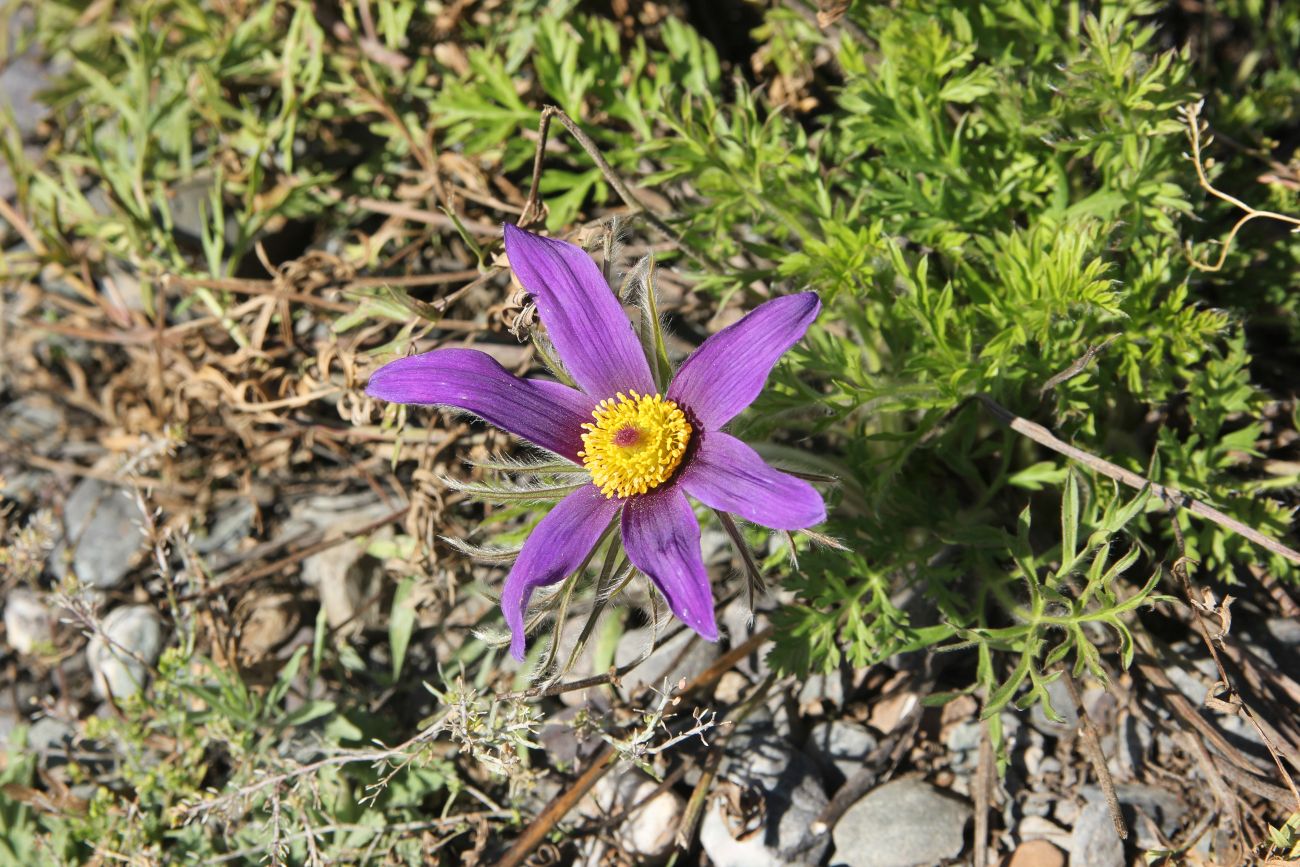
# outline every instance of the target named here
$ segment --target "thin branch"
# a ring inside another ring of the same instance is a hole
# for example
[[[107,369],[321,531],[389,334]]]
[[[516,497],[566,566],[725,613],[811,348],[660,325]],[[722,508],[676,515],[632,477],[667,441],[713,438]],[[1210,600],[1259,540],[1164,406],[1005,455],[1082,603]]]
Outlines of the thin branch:
[[[1051,390],[1082,372],[1091,364],[1095,357],[1107,348],[1120,335],[1112,334],[1101,343],[1096,345],[1089,345],[1083,354],[1062,371],[1048,379],[1039,390],[1040,399]]]
[[[545,206],[541,203],[539,188],[551,118],[556,118],[574,138],[592,160],[606,181],[632,211],[640,215],[664,236],[674,242],[681,252],[701,265],[712,266],[704,257],[680,243],[680,237],[669,225],[646,205],[623,180],[604,157],[596,143],[559,106],[547,105],[541,110],[531,185],[517,224],[523,228],[541,219],[545,213]]]
[[[994,755],[992,745],[989,719],[982,719],[979,724],[980,736],[976,777],[973,787],[973,797],[975,809],[974,852],[973,867],[989,867],[989,822],[995,788]]]
[[[1183,508],[1196,515],[1234,532],[1257,545],[1294,563],[1300,564],[1300,552],[1269,537],[1241,522],[1175,488],[1160,485],[1140,475],[1062,441],[1041,425],[1016,415],[986,395],[980,393],[977,398],[985,407],[1016,432],[1105,476],[1138,490],[1147,489],[1160,501]]]
[[[1202,609],[1193,597],[1189,565],[1194,562],[1186,554],[1185,542],[1181,530],[1174,521],[1175,536],[1180,555],[1172,570],[1178,579],[1189,607],[1191,617],[1202,640],[1209,652],[1218,674],[1218,683],[1227,691],[1228,701],[1216,700],[1226,712],[1243,714],[1254,727],[1271,756],[1277,769],[1290,790],[1297,810],[1300,810],[1300,792],[1284,764],[1277,748],[1255,712],[1246,702],[1233,684],[1219,654],[1216,644],[1206,624]],[[1223,630],[1226,634],[1230,619],[1230,614],[1224,622]],[[1288,751],[1290,760],[1295,761],[1292,751]],[[1227,610],[1228,599],[1223,601],[1223,608]]]
[[[1191,265],[1201,271],[1216,272],[1222,268],[1236,236],[1246,223],[1258,218],[1267,218],[1294,226],[1292,232],[1300,232],[1300,219],[1272,211],[1257,209],[1237,198],[1215,188],[1207,178],[1202,151],[1202,135],[1206,126],[1199,116],[1203,105],[1202,101],[1182,109],[1181,113],[1187,125],[1192,151],[1191,158],[1194,164],[1200,186],[1209,194],[1241,210],[1244,214],[1232,227],[1222,243],[1222,249],[1217,261],[1212,265],[1196,260],[1192,254],[1189,242],[1186,252]]]
[[[1078,717],[1081,736],[1080,741],[1084,752],[1096,774],[1112,819],[1114,827],[1120,839],[1125,841],[1128,837],[1128,830],[1122,814],[1113,779],[1109,771],[1097,728],[1088,715],[1077,684],[1068,669],[1061,672],[1061,679],[1066,686]]]

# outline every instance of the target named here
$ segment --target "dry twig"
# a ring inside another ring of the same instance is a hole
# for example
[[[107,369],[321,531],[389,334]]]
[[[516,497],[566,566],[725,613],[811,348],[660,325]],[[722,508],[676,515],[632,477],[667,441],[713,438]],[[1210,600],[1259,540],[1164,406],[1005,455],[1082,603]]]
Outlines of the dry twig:
[[[1189,241],[1186,251],[1190,263],[1197,269],[1208,272],[1216,272],[1222,268],[1236,236],[1246,223],[1259,218],[1266,218],[1294,226],[1292,233],[1300,232],[1300,219],[1276,212],[1254,208],[1241,200],[1214,187],[1207,177],[1202,151],[1202,137],[1207,127],[1200,114],[1204,104],[1203,100],[1180,110],[1187,125],[1187,131],[1192,150],[1191,159],[1194,164],[1200,186],[1209,194],[1243,211],[1243,216],[1238,219],[1222,242],[1222,248],[1216,263],[1208,264],[1197,260],[1192,254]]]

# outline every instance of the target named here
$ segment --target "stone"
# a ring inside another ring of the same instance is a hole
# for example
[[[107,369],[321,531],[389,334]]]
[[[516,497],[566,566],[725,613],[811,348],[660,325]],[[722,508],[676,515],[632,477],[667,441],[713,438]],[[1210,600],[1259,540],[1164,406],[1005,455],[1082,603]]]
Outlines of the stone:
[[[714,696],[717,702],[727,705],[737,704],[747,693],[751,686],[749,679],[735,669],[722,674],[714,691]]]
[[[721,632],[729,638],[733,647],[738,646],[769,625],[768,616],[761,610],[751,612],[747,593],[742,592],[718,613],[718,620]],[[736,669],[757,684],[771,672],[766,652],[755,652],[750,654],[736,664]],[[761,607],[767,600],[759,596],[755,601],[756,607]]]
[[[75,737],[75,729],[64,721],[49,717],[42,717],[34,722],[28,730],[26,735],[27,749],[41,757],[47,765],[52,754],[64,753],[72,747]]]
[[[228,501],[215,509],[215,517],[206,534],[196,536],[192,543],[194,550],[208,558],[211,567],[212,562],[224,563],[234,556],[243,542],[253,536],[257,505],[253,499],[242,499]]]
[[[1271,618],[1265,621],[1265,627],[1275,640],[1283,644],[1290,646],[1300,645],[1300,620],[1293,618]]]
[[[845,720],[830,720],[817,723],[810,732],[805,749],[810,756],[821,765],[823,770],[832,781],[834,788],[853,777],[865,768],[867,759],[877,749],[878,741],[864,725]]]
[[[845,703],[845,679],[843,671],[837,670],[828,675],[815,673],[805,679],[798,695],[798,702],[801,707],[821,707],[823,703],[828,703],[836,707],[843,707]]]
[[[17,714],[7,710],[0,710],[0,754],[7,753],[14,745],[14,735],[18,728],[22,724],[22,720]]]
[[[1174,792],[1155,786],[1139,783],[1120,783],[1115,786],[1116,794],[1127,824],[1135,832],[1134,837],[1139,848],[1154,848],[1161,845],[1159,838],[1152,834],[1146,821],[1141,820],[1137,814],[1141,813],[1154,824],[1166,838],[1172,838],[1178,830],[1188,808]],[[1099,786],[1092,784],[1080,787],[1079,793],[1089,802],[1105,804],[1104,795]]]
[[[383,606],[373,605],[361,611],[364,602],[382,591],[384,584],[382,561],[366,553],[368,538],[350,538],[303,560],[301,576],[304,583],[317,589],[330,627],[337,629],[345,625],[350,630],[381,626],[387,618]],[[390,512],[373,494],[367,492],[355,495],[312,497],[294,506],[281,532],[291,537],[299,533],[318,531],[325,540],[347,535]],[[385,527],[370,538],[382,538],[391,535],[391,527]]]
[[[1117,834],[1109,809],[1104,802],[1093,801],[1086,804],[1080,812],[1071,834],[1069,864],[1073,867],[1125,867],[1126,862],[1123,842]]]
[[[639,665],[621,677],[623,695],[636,696],[649,686],[659,690],[675,688],[678,681],[684,678],[689,681],[709,668],[719,656],[718,645],[698,638],[691,630],[683,629],[656,649]],[[649,628],[629,630],[619,641],[615,651],[615,665],[620,667],[630,664],[640,657],[650,645],[652,633]],[[570,624],[566,632],[571,631],[575,640],[581,631],[585,616],[580,623]]]
[[[1132,714],[1125,713],[1120,717],[1118,746],[1119,750],[1117,758],[1119,766],[1127,771],[1125,775],[1140,779],[1144,777],[1154,745],[1151,728],[1146,722]]]
[[[900,690],[884,696],[872,702],[868,724],[884,734],[889,734],[896,730],[904,721],[909,719],[912,714],[921,712],[920,694],[911,690]]]
[[[1066,827],[1072,827],[1077,822],[1079,814],[1081,808],[1078,802],[1072,798],[1062,798],[1055,803],[1053,811],[1053,817],[1055,821]]]
[[[1055,846],[1045,840],[1031,840],[1018,846],[1006,863],[1006,867],[1065,867],[1066,863],[1065,854]]]
[[[306,585],[317,588],[329,625],[336,629],[347,624],[356,629],[366,625],[375,625],[381,613],[375,605],[359,621],[356,617],[361,605],[372,595],[380,591],[383,583],[382,562],[366,553],[361,540],[351,539],[306,558],[302,565],[301,578]]]
[[[701,822],[700,842],[714,867],[779,867],[783,865],[813,865],[820,864],[830,841],[810,833],[810,827],[828,804],[818,770],[811,760],[770,731],[739,730],[728,741],[725,760],[719,770],[720,782]]]
[[[956,774],[969,775],[977,768],[979,749],[981,738],[981,722],[977,719],[966,719],[951,725],[944,734],[944,744],[951,768]]]
[[[29,654],[44,644],[49,644],[53,637],[51,616],[49,611],[36,593],[20,586],[10,591],[5,601],[4,620],[7,642],[21,654]]]
[[[131,270],[114,260],[109,260],[106,267],[107,272],[101,280],[100,288],[105,298],[111,305],[114,312],[126,322],[130,323],[130,311],[143,312],[146,308],[145,297],[139,277]]]
[[[1049,719],[1041,703],[1034,705],[1030,715],[1031,724],[1043,734],[1051,736],[1059,736],[1074,730],[1079,724],[1078,712],[1066,684],[1060,677],[1049,683],[1046,689],[1052,707],[1062,721],[1054,721]]]
[[[601,818],[637,807],[635,811],[617,823],[613,835],[621,853],[638,864],[649,865],[664,862],[673,851],[676,832],[685,811],[685,800],[670,788],[655,794],[660,784],[640,770],[632,768],[621,773],[608,775],[598,782],[582,811],[591,817]]]
[[[894,781],[873,789],[846,811],[836,824],[833,833],[835,849],[831,864],[846,867],[914,867],[936,864],[944,860],[958,858],[965,845],[965,828],[973,813],[970,805],[919,779],[909,778]]]
[[[137,693],[147,681],[148,669],[157,660],[162,648],[162,626],[159,616],[153,608],[147,605],[129,605],[114,609],[102,620],[101,631],[93,636],[86,650],[87,659],[94,678],[95,691],[102,697],[119,700]]]
[[[29,395],[13,401],[0,409],[0,438],[13,442],[19,442],[37,448],[48,445],[65,423],[64,411],[48,397],[43,395]]]
[[[1054,844],[1059,848],[1068,848],[1070,844],[1070,831],[1055,822],[1041,816],[1027,815],[1018,822],[1008,827],[1014,827],[1014,834],[1020,841],[1045,840]]]
[[[141,519],[137,506],[125,489],[93,479],[83,479],[73,490],[65,505],[64,518],[66,545],[72,548],[71,565],[73,573],[82,584],[99,591],[107,591],[121,584],[142,546]],[[68,565],[67,548],[60,544],[51,555],[50,567],[59,578],[65,577]]]

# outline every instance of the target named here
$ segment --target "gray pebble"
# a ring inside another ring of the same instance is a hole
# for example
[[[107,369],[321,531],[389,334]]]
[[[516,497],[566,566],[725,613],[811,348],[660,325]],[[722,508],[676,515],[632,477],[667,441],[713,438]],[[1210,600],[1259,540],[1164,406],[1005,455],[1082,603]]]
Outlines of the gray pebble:
[[[162,648],[162,632],[160,619],[152,607],[145,605],[129,605],[114,609],[102,621],[102,635],[97,633],[91,640],[86,651],[87,659],[93,673],[96,692],[102,697],[120,699],[134,694],[142,688],[147,678],[148,670],[141,660],[151,665],[157,660]]]
[[[23,587],[19,587],[10,591],[5,600],[4,619],[7,642],[20,653],[27,654],[43,644],[48,644],[52,639],[52,624],[49,611],[37,594]]]
[[[816,839],[810,833],[810,827],[826,806],[827,799],[820,782],[820,774],[812,761],[776,736],[738,731],[730,740],[720,776],[746,799],[761,802],[761,812],[755,827],[744,826],[738,835],[721,797],[713,797],[701,824],[700,842],[714,867],[776,867],[819,864],[829,844],[827,838]]]
[[[845,720],[821,721],[811,729],[806,747],[808,754],[818,762],[836,784],[853,777],[865,767],[866,760],[877,747],[877,740],[864,725]]]
[[[847,867],[914,867],[933,864],[960,856],[965,844],[965,826],[973,814],[970,805],[921,780],[905,779],[888,783],[869,792],[846,812],[836,824],[833,833],[835,849],[831,864]]]
[[[1123,844],[1114,826],[1109,809],[1105,803],[1093,801],[1085,805],[1075,823],[1070,841],[1070,864],[1074,867],[1125,867],[1126,863]]]
[[[68,543],[73,548],[72,569],[79,581],[92,588],[103,591],[117,587],[127,575],[133,560],[142,545],[139,509],[122,488],[91,479],[84,479],[74,489],[65,506],[64,520]],[[66,572],[66,551],[61,545],[52,555],[49,565],[61,579]]]

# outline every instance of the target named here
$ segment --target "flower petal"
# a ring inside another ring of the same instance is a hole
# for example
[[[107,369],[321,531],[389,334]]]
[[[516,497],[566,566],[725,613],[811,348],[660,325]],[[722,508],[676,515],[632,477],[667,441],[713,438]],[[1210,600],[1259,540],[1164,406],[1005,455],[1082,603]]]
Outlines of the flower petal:
[[[504,228],[505,246],[510,265],[522,286],[535,298],[538,312],[562,361],[582,389],[599,400],[633,389],[648,395],[656,391],[643,350],[630,321],[593,259],[581,248],[557,239],[545,238],[506,224]]]
[[[699,526],[688,500],[677,487],[668,485],[648,493],[627,499],[622,518],[622,538],[627,555],[633,564],[651,578],[666,599],[673,614],[707,640],[713,641],[718,639],[713,596],[701,554]]]
[[[395,360],[372,373],[366,389],[368,395],[397,403],[447,406],[471,412],[498,427],[574,462],[580,462],[582,424],[589,420],[595,401],[580,392],[555,382],[519,378],[508,372],[492,357],[478,350],[449,348]]]
[[[537,525],[527,539],[504,584],[501,600],[502,610],[512,634],[511,653],[516,660],[523,660],[525,651],[525,617],[529,599],[536,588],[561,581],[579,567],[598,542],[603,531],[609,526],[621,504],[620,500],[607,498],[593,485],[587,485],[563,498]]]
[[[818,492],[807,482],[771,467],[749,446],[731,435],[718,431],[709,431],[702,436],[697,450],[682,473],[679,484],[689,494],[712,508],[735,514],[756,524],[779,530],[803,529],[824,521],[826,517],[824,501]]]
[[[771,300],[757,307],[737,322],[709,337],[680,367],[668,390],[667,397],[692,411],[695,418],[708,430],[717,430],[747,407],[760,393],[772,368],[780,357],[801,338],[819,312],[820,302],[816,292],[804,292]]]

